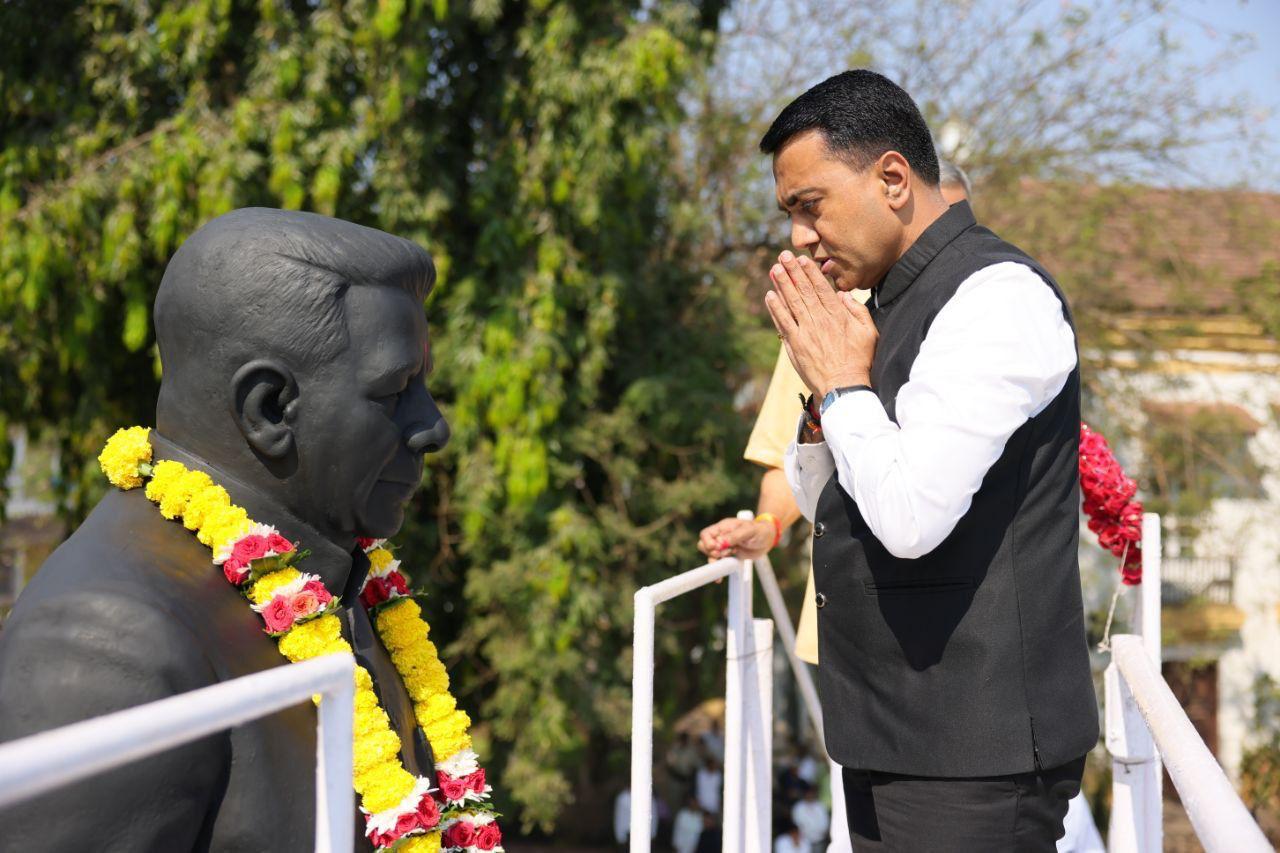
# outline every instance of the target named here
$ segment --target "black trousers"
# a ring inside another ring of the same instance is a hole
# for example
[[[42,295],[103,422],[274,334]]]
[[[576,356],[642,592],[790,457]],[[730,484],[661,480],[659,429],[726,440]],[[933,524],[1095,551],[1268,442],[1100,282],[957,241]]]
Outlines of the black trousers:
[[[1039,772],[982,778],[932,778],[844,768],[843,773],[844,791],[853,850],[865,853],[1054,853],[1070,800],[1079,792],[1085,759],[1081,757],[1064,765]]]

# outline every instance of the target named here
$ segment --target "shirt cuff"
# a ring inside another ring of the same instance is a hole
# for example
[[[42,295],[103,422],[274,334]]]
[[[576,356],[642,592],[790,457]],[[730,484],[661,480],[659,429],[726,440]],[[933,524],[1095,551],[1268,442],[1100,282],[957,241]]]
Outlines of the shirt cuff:
[[[847,462],[849,471],[856,470],[855,462],[864,444],[870,439],[887,432],[895,431],[897,427],[890,419],[876,394],[869,390],[861,390],[839,396],[822,416],[823,436],[830,448],[831,454],[840,456]]]
[[[784,469],[798,507],[805,518],[812,522],[820,495],[835,471],[834,460],[826,443],[802,444],[793,441],[787,448],[784,458]]]

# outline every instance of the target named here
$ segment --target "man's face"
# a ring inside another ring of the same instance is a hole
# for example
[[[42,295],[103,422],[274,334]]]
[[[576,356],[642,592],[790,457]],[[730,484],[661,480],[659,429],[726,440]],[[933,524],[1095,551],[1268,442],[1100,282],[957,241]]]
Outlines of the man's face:
[[[791,241],[798,251],[807,251],[839,291],[874,288],[900,256],[904,225],[888,202],[885,184],[874,165],[858,172],[830,153],[820,132],[812,129],[790,139],[774,157],[775,189],[779,207],[791,217]]]
[[[424,453],[443,449],[450,431],[424,383],[431,366],[427,327],[422,307],[411,295],[393,287],[363,286],[351,288],[345,297],[349,342],[347,350],[299,383],[300,403],[295,429],[298,457],[298,481],[303,488],[297,513],[308,520],[324,518],[326,527],[344,533],[382,538],[394,535],[402,525],[405,507],[421,481]]]

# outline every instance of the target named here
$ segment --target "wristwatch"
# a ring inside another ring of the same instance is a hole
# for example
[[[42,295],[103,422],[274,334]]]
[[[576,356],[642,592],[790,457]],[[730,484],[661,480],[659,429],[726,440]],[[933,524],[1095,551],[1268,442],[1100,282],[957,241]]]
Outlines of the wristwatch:
[[[862,390],[871,391],[872,389],[869,385],[862,384],[858,385],[841,387],[834,388],[825,395],[821,403],[819,414],[825,414],[829,407],[840,397],[847,394]]]

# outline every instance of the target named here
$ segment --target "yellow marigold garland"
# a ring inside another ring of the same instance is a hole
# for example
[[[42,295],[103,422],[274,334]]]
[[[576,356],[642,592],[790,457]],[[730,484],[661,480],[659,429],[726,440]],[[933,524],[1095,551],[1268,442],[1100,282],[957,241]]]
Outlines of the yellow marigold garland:
[[[501,851],[501,835],[487,801],[490,789],[471,749],[470,719],[448,692],[448,677],[417,603],[407,595],[407,584],[391,551],[378,541],[366,547],[371,569],[361,596],[414,704],[415,716],[435,754],[438,772],[435,781],[413,776],[400,764],[400,739],[378,701],[370,674],[361,666],[355,667],[353,785],[368,819],[368,835],[378,848],[427,853],[473,849]],[[253,522],[208,475],[168,459],[153,465],[148,428],[134,427],[116,431],[98,458],[107,480],[124,491],[146,485],[145,494],[168,520],[179,520],[214,552],[214,561],[263,616],[283,655],[292,662],[352,651],[332,610],[338,604],[313,577],[290,564],[305,557],[271,528]],[[274,618],[284,630],[271,630]]]
[[[143,482],[142,468],[150,463],[152,458],[152,450],[149,440],[149,429],[141,426],[118,430],[107,443],[98,458],[101,469],[111,483],[124,491],[141,486]]]

